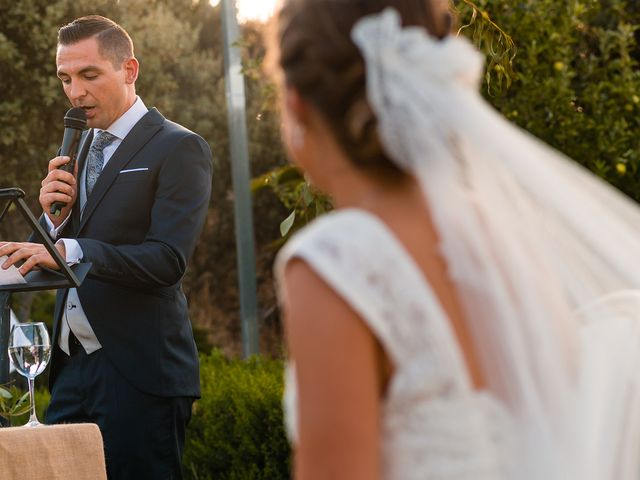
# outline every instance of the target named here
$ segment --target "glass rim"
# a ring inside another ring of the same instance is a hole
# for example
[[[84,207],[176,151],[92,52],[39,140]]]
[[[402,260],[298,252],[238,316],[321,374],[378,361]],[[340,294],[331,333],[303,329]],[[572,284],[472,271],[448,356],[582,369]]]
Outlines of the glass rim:
[[[17,322],[12,325],[12,329],[13,328],[20,326],[25,326],[42,325],[47,326],[44,322],[38,321],[40,322]]]

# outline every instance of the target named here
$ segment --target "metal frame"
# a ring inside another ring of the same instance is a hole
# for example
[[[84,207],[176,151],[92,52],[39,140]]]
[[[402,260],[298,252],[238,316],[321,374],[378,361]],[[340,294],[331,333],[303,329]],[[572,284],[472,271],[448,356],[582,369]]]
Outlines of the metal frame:
[[[6,200],[7,202],[0,216],[0,223],[13,204],[17,205],[18,209],[32,230],[54,259],[60,271],[41,268],[39,271],[31,271],[25,276],[26,284],[0,285],[0,385],[8,383],[9,379],[9,368],[8,345],[10,330],[10,302],[12,293],[17,292],[47,290],[65,288],[79,287],[91,268],[91,263],[81,263],[70,268],[60,254],[49,236],[29,209],[24,200],[25,193],[19,188],[9,188],[0,190],[0,200]],[[0,419],[0,427],[8,425],[8,420]]]

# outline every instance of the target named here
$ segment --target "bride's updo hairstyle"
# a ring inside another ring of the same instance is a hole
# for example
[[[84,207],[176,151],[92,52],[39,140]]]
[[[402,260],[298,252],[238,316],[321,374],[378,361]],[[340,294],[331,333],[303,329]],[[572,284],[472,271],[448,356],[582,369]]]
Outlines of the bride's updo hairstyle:
[[[363,57],[351,37],[352,28],[362,17],[380,12],[387,7],[393,7],[400,15],[403,25],[424,27],[433,37],[442,38],[450,33],[453,21],[446,0],[285,0],[277,19],[276,29],[275,62],[281,71],[282,80],[287,87],[292,87],[322,115],[342,149],[358,167],[386,174],[400,174],[400,170],[389,160],[382,147],[377,132],[377,120],[367,100],[365,68]]]

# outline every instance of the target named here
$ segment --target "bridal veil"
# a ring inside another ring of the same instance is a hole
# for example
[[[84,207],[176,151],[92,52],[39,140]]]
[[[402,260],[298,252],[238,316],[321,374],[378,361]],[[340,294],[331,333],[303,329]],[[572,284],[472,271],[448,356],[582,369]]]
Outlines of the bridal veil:
[[[517,431],[513,479],[564,479],[623,480],[640,477],[640,292],[640,229],[640,209],[622,194],[558,152],[509,123],[484,101],[478,90],[484,60],[467,40],[451,36],[439,41],[417,27],[402,28],[397,12],[388,8],[382,13],[364,18],[355,27],[352,34],[366,61],[368,98],[377,115],[381,139],[391,159],[418,178],[440,235],[441,250],[456,286],[488,383],[488,390],[510,410]]]

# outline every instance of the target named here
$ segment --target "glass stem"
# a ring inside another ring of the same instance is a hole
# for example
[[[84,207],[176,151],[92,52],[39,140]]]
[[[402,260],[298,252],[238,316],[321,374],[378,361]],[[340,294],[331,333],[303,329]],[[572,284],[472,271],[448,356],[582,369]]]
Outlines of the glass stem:
[[[35,398],[34,391],[34,378],[28,377],[28,381],[30,400],[30,406],[31,404],[29,423],[39,423],[36,414]]]

